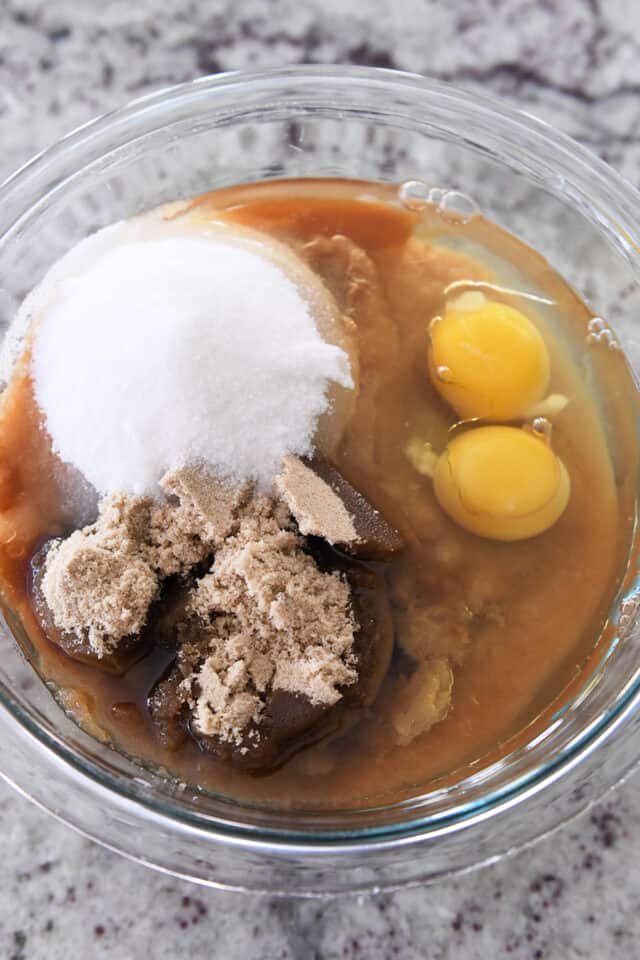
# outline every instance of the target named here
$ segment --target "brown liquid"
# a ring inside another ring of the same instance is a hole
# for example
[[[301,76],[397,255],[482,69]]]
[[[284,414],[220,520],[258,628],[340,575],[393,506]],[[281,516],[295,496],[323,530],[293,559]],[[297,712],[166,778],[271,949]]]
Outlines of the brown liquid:
[[[601,655],[608,609],[625,572],[633,526],[637,455],[634,431],[635,390],[621,354],[584,347],[589,311],[540,256],[480,217],[466,225],[443,222],[434,211],[419,217],[398,207],[392,187],[337,181],[294,181],[234,188],[196,199],[185,216],[218,217],[266,231],[295,246],[324,237],[308,257],[334,291],[354,311],[360,346],[362,390],[336,465],[405,534],[407,549],[388,563],[386,573],[398,641],[390,670],[374,706],[348,710],[341,730],[301,750],[276,771],[258,778],[226,768],[188,742],[174,752],[158,743],[146,707],[146,696],[172,660],[166,648],[154,648],[119,678],[72,660],[46,638],[31,609],[29,560],[44,539],[68,527],[62,491],[53,478],[48,441],[39,428],[27,372],[15,377],[5,396],[0,417],[0,574],[5,602],[20,614],[32,646],[27,652],[39,673],[59,687],[61,700],[89,731],[148,763],[166,768],[183,780],[241,799],[290,807],[341,808],[421,793],[432,782],[449,783],[465,773],[469,765],[490,762],[539,730]],[[571,397],[554,428],[554,448],[567,466],[573,484],[569,507],[554,528],[533,540],[517,543],[492,542],[468,534],[442,514],[428,481],[415,472],[403,453],[408,438],[419,433],[441,448],[454,415],[436,396],[426,374],[426,321],[441,310],[448,282],[486,278],[511,287],[525,287],[556,301],[552,314],[506,297],[539,324],[553,362],[551,390]],[[400,747],[390,717],[412,660],[402,651],[403,637],[426,607],[432,627],[423,634],[423,653],[450,659],[455,676],[452,707],[446,719],[409,745]],[[331,240],[337,233],[353,240],[373,268],[372,282],[349,287],[354,248]],[[474,249],[473,258],[455,248]]]

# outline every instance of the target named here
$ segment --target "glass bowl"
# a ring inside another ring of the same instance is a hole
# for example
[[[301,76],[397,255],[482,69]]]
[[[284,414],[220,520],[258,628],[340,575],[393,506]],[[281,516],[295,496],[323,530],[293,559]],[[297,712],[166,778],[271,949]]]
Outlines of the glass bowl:
[[[417,180],[444,191],[464,191],[486,215],[538,249],[587,301],[606,327],[611,319],[633,367],[640,365],[637,334],[640,196],[611,169],[548,126],[500,102],[410,75],[374,69],[303,67],[271,72],[205,78],[154,94],[84,126],[24,166],[0,188],[0,316],[5,330],[23,296],[70,246],[99,227],[164,202],[227,185],[264,178],[328,176],[394,181]],[[159,869],[212,886],[303,895],[386,889],[426,882],[489,862],[536,839],[583,809],[626,774],[635,762],[640,742],[640,636],[635,563],[611,609],[612,640],[598,666],[537,737],[446,789],[434,789],[403,803],[335,813],[287,812],[244,806],[222,796],[205,795],[145,769],[82,732],[61,709],[16,645],[29,650],[16,614],[6,608],[0,631],[1,768],[5,778],[48,811],[104,845]],[[455,192],[446,194],[454,208],[469,202]]]

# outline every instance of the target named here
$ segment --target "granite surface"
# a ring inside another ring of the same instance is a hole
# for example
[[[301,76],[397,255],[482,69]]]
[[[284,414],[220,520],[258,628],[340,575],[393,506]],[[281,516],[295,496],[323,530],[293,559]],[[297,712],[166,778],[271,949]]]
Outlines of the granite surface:
[[[201,3],[161,0],[0,0],[0,178],[72,127],[132,97],[212,71],[303,62],[350,62],[408,69],[503,95],[581,140],[638,185],[640,181],[640,9],[637,0],[428,0],[302,0],[209,0]],[[256,960],[334,958],[425,960],[624,958],[640,956],[640,804],[637,775],[591,812],[532,849],[475,874],[430,888],[377,897],[325,902],[280,901],[208,891],[148,871],[86,841],[35,808],[5,786],[0,786],[0,956],[13,960],[200,957]]]

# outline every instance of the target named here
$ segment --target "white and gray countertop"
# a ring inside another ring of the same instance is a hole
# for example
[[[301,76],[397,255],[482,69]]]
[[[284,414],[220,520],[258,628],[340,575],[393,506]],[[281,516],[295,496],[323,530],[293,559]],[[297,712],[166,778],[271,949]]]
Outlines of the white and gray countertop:
[[[582,141],[636,184],[640,184],[640,5],[634,0],[435,0],[268,0],[0,0],[0,178],[76,125],[131,98],[208,72],[309,62],[359,63],[411,70],[502,95]],[[280,901],[207,890],[145,870],[79,837],[3,785],[0,790],[0,956],[16,960],[219,958],[226,960],[335,960],[352,957],[361,960],[529,960],[586,958],[620,960],[640,955],[640,801],[637,774],[590,812],[535,847],[487,869],[432,887],[382,896],[324,901]]]

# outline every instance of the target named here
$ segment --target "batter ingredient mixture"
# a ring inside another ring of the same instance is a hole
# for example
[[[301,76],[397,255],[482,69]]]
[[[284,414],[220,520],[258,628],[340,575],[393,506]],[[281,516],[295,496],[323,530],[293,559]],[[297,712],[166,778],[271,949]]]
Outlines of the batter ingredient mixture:
[[[68,253],[26,299],[16,323],[25,333],[20,351],[4,355],[10,371],[0,410],[0,581],[5,604],[18,612],[30,641],[25,651],[67,710],[95,736],[190,785],[258,803],[329,808],[407,797],[494,759],[535,734],[601,655],[611,598],[624,575],[631,541],[637,452],[634,438],[635,390],[621,353],[587,346],[588,309],[537,254],[477,215],[469,224],[440,218],[437,209],[406,210],[395,187],[337,181],[287,181],[232,188],[104,229]]]

